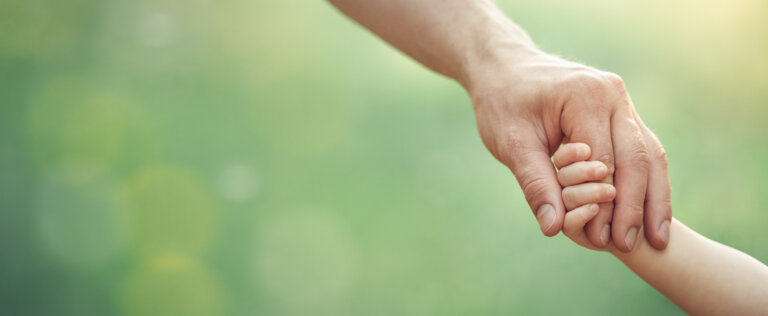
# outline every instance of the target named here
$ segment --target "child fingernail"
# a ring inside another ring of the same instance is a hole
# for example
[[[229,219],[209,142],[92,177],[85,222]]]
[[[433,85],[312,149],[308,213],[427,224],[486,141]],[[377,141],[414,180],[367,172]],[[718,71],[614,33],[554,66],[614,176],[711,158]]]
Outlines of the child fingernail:
[[[580,145],[582,146],[578,146],[577,153],[578,156],[580,157],[584,157],[588,155],[589,153],[589,147],[585,145]]]
[[[596,176],[599,177],[607,174],[607,168],[606,166],[601,164],[596,169]]]
[[[638,231],[637,227],[632,227],[627,233],[625,237],[625,244],[627,248],[631,250],[634,249],[634,245],[637,237]]]
[[[593,213],[597,213],[599,210],[599,208],[597,204],[592,204],[590,207],[591,212]]]

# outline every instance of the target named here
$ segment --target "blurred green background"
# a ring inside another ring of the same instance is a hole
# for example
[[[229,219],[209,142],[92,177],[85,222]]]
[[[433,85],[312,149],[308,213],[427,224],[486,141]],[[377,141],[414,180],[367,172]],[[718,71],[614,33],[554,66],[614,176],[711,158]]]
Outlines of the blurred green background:
[[[460,87],[404,57],[321,1],[0,0],[0,292],[0,315],[358,315],[679,314],[678,309],[609,255],[577,248],[561,235],[551,239],[542,236],[511,173],[487,153],[476,132],[470,101]],[[768,261],[768,183],[768,142],[763,129],[768,118],[768,3],[758,0],[718,2],[684,1],[499,1],[499,6],[548,51],[622,75],[640,114],[665,145],[670,156],[674,215],[702,234]]]

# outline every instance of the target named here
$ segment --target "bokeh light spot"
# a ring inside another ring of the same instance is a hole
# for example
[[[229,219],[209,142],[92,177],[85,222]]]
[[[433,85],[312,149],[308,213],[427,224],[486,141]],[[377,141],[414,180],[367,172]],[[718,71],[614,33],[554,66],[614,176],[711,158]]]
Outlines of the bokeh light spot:
[[[249,165],[243,164],[233,164],[226,167],[219,176],[219,190],[225,199],[234,202],[240,202],[248,200],[252,198],[259,192],[260,184],[257,176],[254,170]]]
[[[124,218],[125,228],[131,246],[141,253],[177,252],[182,253],[199,253],[208,245],[215,230],[218,209],[211,194],[211,190],[205,186],[200,177],[193,171],[179,167],[167,165],[152,165],[144,168],[126,182],[121,192],[121,214]]]
[[[359,255],[353,240],[345,230],[341,222],[331,214],[310,210],[305,211],[290,211],[282,213],[275,218],[265,221],[258,231],[257,238],[256,269],[258,281],[276,300],[284,308],[294,312],[308,311],[317,308],[331,308],[349,296],[356,282]]]
[[[358,265],[358,253],[352,239],[345,230],[341,222],[330,214],[312,210],[283,212],[275,218],[264,221],[257,233],[256,268],[258,282],[272,295],[281,308],[294,312],[308,311],[317,308],[332,308],[350,296],[356,282]]]
[[[212,275],[192,258],[174,254],[158,254],[159,258],[154,257],[133,272],[122,287],[120,300],[126,315],[224,315],[223,297],[220,287]]]
[[[168,13],[162,12],[151,12],[144,15],[140,18],[138,35],[141,41],[148,46],[157,47],[165,46],[171,44],[178,36],[177,32],[179,31],[176,25],[174,16]]]
[[[138,156],[150,153],[154,149],[149,120],[142,109],[127,98],[97,87],[84,78],[72,77],[59,77],[46,84],[33,98],[27,113],[27,129],[34,157],[44,170],[58,169],[64,166],[77,165],[81,172],[97,174],[106,172],[122,162],[130,162]]]
[[[73,173],[67,173],[45,176],[35,195],[38,225],[41,240],[57,260],[76,268],[92,268],[106,262],[115,255],[122,245],[118,229],[117,216],[111,190],[114,186],[111,181],[104,179],[96,179],[86,180]]]

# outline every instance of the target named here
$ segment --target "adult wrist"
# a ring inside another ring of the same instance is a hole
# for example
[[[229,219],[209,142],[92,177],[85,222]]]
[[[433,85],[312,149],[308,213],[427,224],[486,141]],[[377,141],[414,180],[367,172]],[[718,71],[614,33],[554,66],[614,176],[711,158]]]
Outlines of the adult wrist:
[[[533,43],[528,40],[519,40],[505,39],[486,43],[472,53],[467,55],[456,80],[471,94],[479,87],[483,87],[494,82],[498,82],[499,76],[505,76],[507,81],[510,76],[515,76],[516,70],[523,70],[518,66],[524,63],[541,57],[547,54],[537,48]],[[525,77],[521,72],[520,77]]]

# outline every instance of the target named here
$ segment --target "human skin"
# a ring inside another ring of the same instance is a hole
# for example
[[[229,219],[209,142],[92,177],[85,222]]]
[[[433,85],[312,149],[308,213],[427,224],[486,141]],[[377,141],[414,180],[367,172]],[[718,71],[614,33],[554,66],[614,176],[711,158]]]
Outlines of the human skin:
[[[612,245],[602,249],[610,252],[636,274],[689,314],[698,315],[767,315],[768,309],[768,266],[742,252],[711,240],[690,229],[677,220],[673,218],[669,227],[674,237],[663,251],[652,248],[640,233],[634,251],[627,253],[621,252]],[[585,235],[584,225],[598,213],[597,203],[602,202],[609,196],[610,184],[596,183],[604,173],[605,165],[596,161],[586,161],[585,157],[576,155],[573,147],[587,147],[583,144],[567,144],[556,152],[553,159],[559,170],[558,177],[563,187],[563,197],[568,210],[565,217],[563,233],[579,245],[596,251]]]
[[[671,218],[670,189],[665,151],[656,137],[641,121],[619,76],[565,60],[542,52],[522,29],[505,16],[490,0],[329,0],[334,6],[400,50],[431,69],[455,80],[465,88],[471,97],[481,138],[490,152],[513,172],[545,236],[554,236],[562,229],[565,212],[561,191],[550,157],[564,140],[589,144],[592,149],[590,159],[603,162],[607,171],[606,183],[616,183],[616,198],[600,204],[599,214],[587,224],[587,236],[595,247],[605,247],[612,240],[619,250],[628,251],[633,248],[638,234],[643,228],[648,242],[656,248],[663,249],[669,241],[669,222]]]

